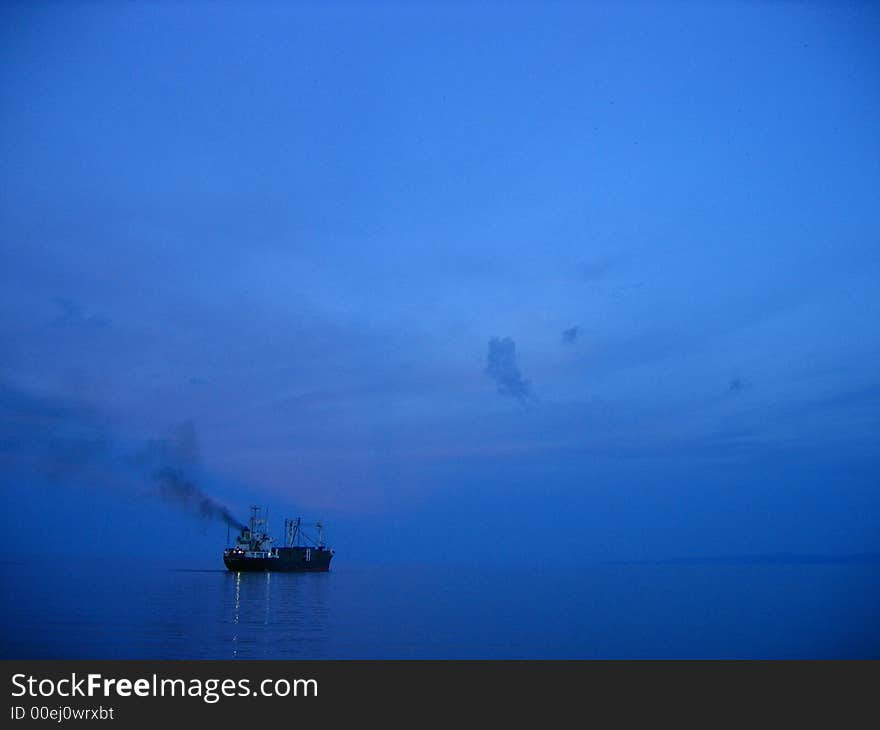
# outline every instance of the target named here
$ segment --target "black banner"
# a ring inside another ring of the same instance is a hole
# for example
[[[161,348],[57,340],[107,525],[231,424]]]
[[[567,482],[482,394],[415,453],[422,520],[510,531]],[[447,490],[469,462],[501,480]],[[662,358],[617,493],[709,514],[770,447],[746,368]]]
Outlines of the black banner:
[[[116,727],[198,722],[218,727],[239,727],[249,724],[312,722],[331,728],[344,719],[399,721],[419,725],[430,719],[463,722],[476,713],[497,721],[562,721],[588,725],[602,717],[616,722],[672,720],[764,722],[788,722],[797,716],[836,724],[848,718],[855,724],[876,723],[874,702],[880,666],[875,662],[656,662],[429,661],[243,662],[204,661],[3,661],[7,702],[4,727],[26,727],[31,724],[110,723]]]

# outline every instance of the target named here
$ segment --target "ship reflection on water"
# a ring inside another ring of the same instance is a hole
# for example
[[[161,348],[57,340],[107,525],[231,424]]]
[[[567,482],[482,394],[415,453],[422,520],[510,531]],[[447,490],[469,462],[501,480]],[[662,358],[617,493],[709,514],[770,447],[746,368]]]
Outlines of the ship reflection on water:
[[[223,624],[230,629],[226,637],[229,658],[305,658],[324,654],[329,637],[329,615],[327,594],[329,574],[319,573],[228,572],[224,575],[226,587],[223,604]]]

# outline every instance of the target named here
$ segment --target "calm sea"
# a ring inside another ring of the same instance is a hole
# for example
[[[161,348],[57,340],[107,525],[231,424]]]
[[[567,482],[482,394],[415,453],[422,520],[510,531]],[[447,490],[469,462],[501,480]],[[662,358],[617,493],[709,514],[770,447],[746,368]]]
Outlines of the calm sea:
[[[328,574],[233,574],[221,569],[198,569],[140,560],[85,561],[81,559],[32,560],[1,563],[4,615],[0,653],[3,658],[310,659],[337,658],[880,658],[880,563],[839,564],[776,561],[662,564],[591,564],[576,568],[498,568],[433,565],[351,565],[339,560]]]

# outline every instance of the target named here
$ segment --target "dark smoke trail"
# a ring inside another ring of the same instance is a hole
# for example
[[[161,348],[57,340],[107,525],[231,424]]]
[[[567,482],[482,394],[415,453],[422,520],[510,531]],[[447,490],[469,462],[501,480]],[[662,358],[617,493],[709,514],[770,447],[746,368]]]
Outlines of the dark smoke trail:
[[[6,384],[0,378],[0,461],[5,471],[42,476],[58,484],[100,484],[109,488],[126,487],[147,480],[161,497],[203,517],[221,520],[239,530],[242,526],[227,508],[202,491],[198,484],[200,453],[195,425],[190,421],[183,422],[165,438],[151,440],[137,449],[114,434],[106,417],[83,402],[35,395]]]
[[[230,512],[227,508],[208,495],[197,485],[193,474],[198,472],[199,455],[200,451],[194,424],[190,421],[186,421],[176,428],[169,438],[150,441],[138,459],[139,464],[152,476],[160,497],[179,505],[205,518],[222,520],[228,525],[237,529],[245,527]]]
[[[169,465],[156,471],[155,478],[159,488],[160,495],[169,500],[179,503],[188,508],[194,509],[202,516],[206,518],[218,518],[222,520],[228,525],[239,530],[245,527],[232,516],[228,509],[204,493],[193,483],[185,478],[181,472]]]

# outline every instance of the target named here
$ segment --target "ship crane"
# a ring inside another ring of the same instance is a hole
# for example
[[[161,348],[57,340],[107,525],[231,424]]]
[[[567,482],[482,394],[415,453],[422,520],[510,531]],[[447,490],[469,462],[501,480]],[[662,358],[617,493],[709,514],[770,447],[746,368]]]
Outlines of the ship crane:
[[[300,516],[295,519],[285,519],[284,523],[283,540],[286,547],[303,546],[313,545],[319,549],[324,549],[323,528],[323,523],[318,521],[314,525],[317,530],[317,540],[310,537],[302,528],[302,520]]]

